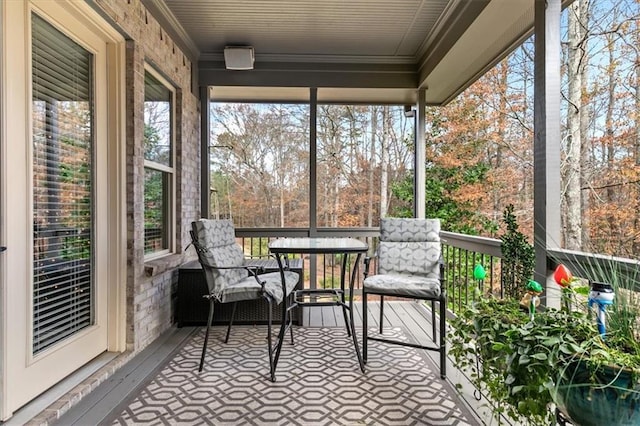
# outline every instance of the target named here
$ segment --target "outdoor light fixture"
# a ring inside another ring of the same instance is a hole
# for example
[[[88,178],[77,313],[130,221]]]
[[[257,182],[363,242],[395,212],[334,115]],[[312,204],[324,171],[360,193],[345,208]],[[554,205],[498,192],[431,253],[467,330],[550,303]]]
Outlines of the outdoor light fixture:
[[[410,118],[414,117],[415,115],[415,111],[411,105],[404,105],[404,113],[405,117]]]
[[[254,48],[250,46],[228,46],[224,48],[224,56],[226,69],[233,70],[249,70],[253,69],[254,59]]]

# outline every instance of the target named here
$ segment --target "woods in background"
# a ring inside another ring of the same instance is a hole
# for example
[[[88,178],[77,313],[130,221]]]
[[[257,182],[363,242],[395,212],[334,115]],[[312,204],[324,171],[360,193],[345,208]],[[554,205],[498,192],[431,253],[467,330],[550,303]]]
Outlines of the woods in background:
[[[239,227],[309,227],[309,178],[313,161],[317,175],[317,220],[320,227],[377,226],[380,215],[411,216],[413,207],[413,185],[414,119],[405,116],[403,106],[318,105],[316,151],[309,146],[309,106],[305,104],[212,104],[212,212],[220,216],[231,216]],[[640,254],[640,0],[625,0],[614,2],[575,0],[564,12],[562,111],[561,193],[562,241],[558,244],[565,248],[635,258]],[[532,235],[533,223],[533,43],[530,39],[445,107],[426,108],[426,146],[427,217],[440,217],[446,230],[496,237],[499,233],[503,209],[512,203],[522,231]]]

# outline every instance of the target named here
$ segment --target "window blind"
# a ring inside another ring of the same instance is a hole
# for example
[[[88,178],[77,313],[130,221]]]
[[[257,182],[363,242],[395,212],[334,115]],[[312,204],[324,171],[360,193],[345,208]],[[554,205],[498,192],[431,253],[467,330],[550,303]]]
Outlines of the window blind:
[[[92,238],[93,184],[93,57],[90,53],[37,15],[32,14],[32,55],[33,187],[33,354],[38,353],[94,323]]]

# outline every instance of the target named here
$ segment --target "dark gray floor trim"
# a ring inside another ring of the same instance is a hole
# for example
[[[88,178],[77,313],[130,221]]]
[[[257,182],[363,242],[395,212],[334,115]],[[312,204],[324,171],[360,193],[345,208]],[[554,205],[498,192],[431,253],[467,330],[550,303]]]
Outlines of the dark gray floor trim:
[[[97,425],[103,423],[112,411],[114,407],[129,399],[165,364],[165,360],[170,359],[183,345],[198,328],[194,327],[174,328],[165,333],[132,359],[107,380],[63,415],[55,424],[62,425]]]

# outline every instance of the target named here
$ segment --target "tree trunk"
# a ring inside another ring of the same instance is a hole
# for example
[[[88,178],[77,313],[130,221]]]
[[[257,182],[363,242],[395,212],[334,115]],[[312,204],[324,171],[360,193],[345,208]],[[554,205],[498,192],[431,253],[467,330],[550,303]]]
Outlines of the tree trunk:
[[[635,92],[635,109],[636,113],[635,118],[635,164],[640,167],[640,50],[638,50],[636,54],[635,71],[636,71]],[[636,33],[637,43],[640,43],[640,28],[637,28]],[[640,44],[636,45],[640,47]]]
[[[581,149],[580,162],[581,166],[580,183],[580,197],[582,216],[582,227],[581,236],[582,250],[586,250],[590,245],[590,203],[588,187],[591,180],[591,149],[587,132],[590,121],[590,112],[588,108],[588,89],[587,84],[589,80],[588,69],[588,63],[590,59],[587,53],[589,51],[588,42],[590,35],[590,18],[591,16],[589,8],[590,0],[580,0],[582,22],[581,31],[581,38],[583,41],[582,51],[583,55],[581,62],[582,65],[580,70],[581,78],[582,107],[580,111],[580,127]]]
[[[607,100],[605,122],[605,134],[606,158],[607,168],[605,172],[606,177],[605,182],[610,181],[609,177],[615,166],[615,155],[614,138],[615,132],[613,120],[615,105],[616,76],[615,69],[615,36],[611,34],[606,36],[609,59],[609,64],[607,76]],[[618,234],[617,230],[618,226],[617,221],[613,214],[609,214],[607,219],[609,226],[609,234],[613,236]],[[608,185],[606,191],[606,202],[610,205],[615,205],[615,187]]]
[[[389,106],[383,106],[383,135],[381,143],[381,176],[380,199],[380,217],[387,217],[388,199],[388,157],[389,157],[388,153],[389,125]]]
[[[640,48],[637,46],[640,46],[640,20],[637,20],[635,31],[636,36],[635,51],[635,82],[634,86],[635,90],[635,131],[634,146],[635,164],[637,168],[640,167]],[[633,242],[632,247],[633,253],[640,254],[640,238],[636,237]],[[640,208],[637,208],[635,215],[635,224],[634,229],[636,230],[640,229]]]
[[[503,144],[507,136],[505,131],[507,127],[506,118],[506,113],[509,107],[507,100],[507,92],[509,69],[506,62],[502,61],[498,66],[499,87],[503,89],[498,92],[499,100],[497,119],[497,141],[493,145],[495,150],[494,155],[495,160],[493,166],[494,170],[500,170],[503,162],[502,160],[503,154],[502,150]],[[498,212],[502,211],[503,207],[503,193],[502,188],[493,191],[493,203],[494,221],[499,219]]]
[[[281,186],[280,189],[280,227],[285,227],[285,195],[284,186]]]
[[[371,116],[371,130],[370,149],[368,173],[368,195],[367,218],[367,226],[370,227],[373,225],[373,207],[374,185],[375,164],[376,150],[376,141],[377,119],[377,110],[375,106],[370,106]]]
[[[580,250],[582,245],[581,238],[581,201],[580,188],[581,166],[581,124],[580,115],[582,108],[582,98],[581,94],[582,84],[581,66],[583,41],[581,28],[583,24],[581,14],[583,1],[576,1],[569,6],[568,21],[568,90],[567,133],[568,131],[566,156],[564,172],[565,192],[564,196],[565,206],[565,238],[564,247],[568,249]]]

